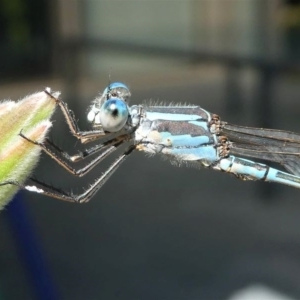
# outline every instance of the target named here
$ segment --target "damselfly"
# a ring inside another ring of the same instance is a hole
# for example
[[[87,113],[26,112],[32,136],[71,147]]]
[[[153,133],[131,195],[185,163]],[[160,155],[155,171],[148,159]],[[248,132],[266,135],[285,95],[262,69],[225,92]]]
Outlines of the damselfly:
[[[100,140],[100,143],[75,155],[70,155],[58,147],[48,139],[42,144],[29,139],[21,133],[20,135],[29,142],[41,147],[50,157],[72,174],[78,176],[83,176],[123,144],[128,142],[129,146],[123,154],[119,156],[101,176],[83,192],[78,195],[52,187],[35,179],[31,179],[35,185],[27,185],[11,180],[0,185],[12,184],[26,190],[62,200],[81,203],[89,201],[110,177],[127,157],[135,150],[139,150],[152,154],[160,154],[179,164],[187,163],[233,174],[238,178],[244,180],[259,180],[280,183],[300,188],[300,135],[287,131],[246,127],[230,124],[220,120],[219,116],[211,113],[197,106],[166,105],[138,105],[128,106],[128,100],[131,95],[127,86],[122,83],[117,82],[109,85],[99,97],[95,99],[90,107],[87,117],[88,121],[92,123],[92,131],[80,131],[73,113],[63,101],[55,97],[45,90],[57,103],[64,115],[72,134],[82,143],[87,143]],[[267,165],[243,158],[250,157],[280,163],[289,173],[278,170]],[[97,156],[82,168],[76,169],[71,166],[69,162],[75,163],[97,153]]]

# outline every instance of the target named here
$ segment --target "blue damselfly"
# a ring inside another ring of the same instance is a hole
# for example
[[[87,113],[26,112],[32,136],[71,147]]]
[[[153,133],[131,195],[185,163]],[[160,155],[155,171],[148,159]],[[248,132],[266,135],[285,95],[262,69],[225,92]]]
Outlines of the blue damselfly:
[[[259,180],[280,183],[300,188],[300,135],[287,131],[239,126],[222,121],[218,115],[213,114],[198,106],[164,105],[138,105],[128,106],[128,100],[131,95],[129,89],[125,84],[117,82],[109,85],[100,96],[95,99],[90,107],[87,117],[88,121],[92,123],[92,131],[81,131],[78,126],[73,113],[63,101],[55,97],[45,90],[57,103],[64,115],[72,134],[82,143],[87,143],[102,139],[100,143],[75,155],[70,155],[47,139],[43,144],[29,139],[21,133],[20,135],[29,142],[41,147],[50,157],[72,174],[78,176],[83,176],[125,142],[130,145],[123,154],[119,156],[103,174],[81,194],[77,195],[50,186],[35,179],[31,179],[35,185],[22,184],[13,180],[2,183],[0,185],[13,184],[20,188],[62,200],[81,203],[89,201],[120,165],[135,149],[152,154],[161,154],[178,164],[187,163],[233,174],[238,178],[244,180]],[[250,157],[275,162],[283,166],[288,172],[281,171],[264,164],[243,158]],[[76,170],[68,163],[80,161],[96,153],[100,153],[82,168]]]

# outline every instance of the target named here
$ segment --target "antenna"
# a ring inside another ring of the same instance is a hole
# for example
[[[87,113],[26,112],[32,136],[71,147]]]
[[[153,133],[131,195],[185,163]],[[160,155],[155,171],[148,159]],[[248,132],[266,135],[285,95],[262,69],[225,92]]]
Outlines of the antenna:
[[[112,69],[110,66],[109,73],[109,77],[108,88],[108,92],[106,96],[107,100],[106,98],[107,101],[109,99],[109,95],[111,90],[111,85],[110,87],[111,83],[111,75]]]

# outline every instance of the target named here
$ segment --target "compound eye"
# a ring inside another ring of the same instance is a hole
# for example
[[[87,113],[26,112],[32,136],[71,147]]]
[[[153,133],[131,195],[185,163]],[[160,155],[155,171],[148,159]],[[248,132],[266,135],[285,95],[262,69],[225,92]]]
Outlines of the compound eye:
[[[119,99],[109,99],[103,104],[100,110],[99,116],[100,118],[101,124],[104,130],[110,132],[116,132],[122,129],[122,127],[126,124],[129,114],[128,109],[126,104],[123,100]]]
[[[106,87],[102,95],[106,97],[106,100],[108,100],[112,98],[118,98],[124,100],[125,102],[130,98],[131,94],[128,87],[124,84],[120,82],[113,82],[115,83],[111,83],[108,87]]]

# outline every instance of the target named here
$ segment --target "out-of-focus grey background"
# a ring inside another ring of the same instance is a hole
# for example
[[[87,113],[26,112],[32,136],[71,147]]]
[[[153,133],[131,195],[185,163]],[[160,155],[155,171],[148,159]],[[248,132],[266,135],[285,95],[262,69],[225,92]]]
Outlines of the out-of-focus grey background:
[[[159,157],[148,158],[142,153],[133,153],[89,204],[76,205],[25,192],[0,214],[0,299],[10,300],[17,299],[124,299],[133,300],[172,299],[197,300],[300,299],[300,191],[294,188],[265,183],[240,181],[229,175],[203,169],[176,168]],[[7,0],[0,2],[0,99],[17,99],[48,86],[62,92],[62,97],[74,111],[82,129],[88,129],[86,118],[86,107],[108,83],[109,79],[126,83],[132,91],[132,104],[140,103],[146,99],[197,104],[212,112],[219,114],[223,120],[243,125],[277,128],[300,132],[300,0],[161,0],[94,1],[90,0]],[[115,156],[113,156],[82,179],[72,177],[43,154],[35,173],[38,178],[54,185],[79,192],[103,172]],[[61,147],[71,153],[84,148],[72,136],[58,109],[54,115],[50,138]]]

